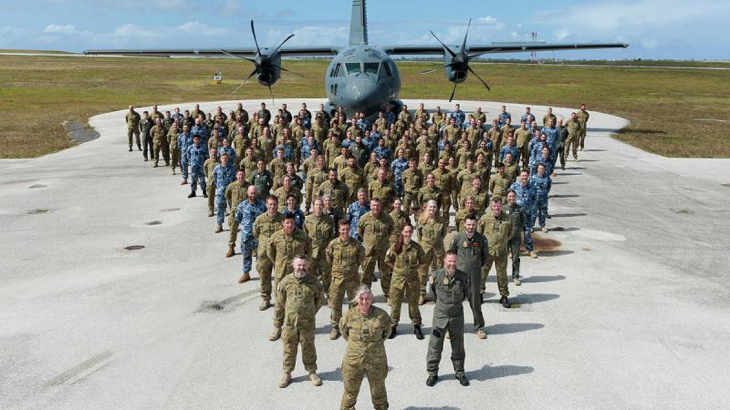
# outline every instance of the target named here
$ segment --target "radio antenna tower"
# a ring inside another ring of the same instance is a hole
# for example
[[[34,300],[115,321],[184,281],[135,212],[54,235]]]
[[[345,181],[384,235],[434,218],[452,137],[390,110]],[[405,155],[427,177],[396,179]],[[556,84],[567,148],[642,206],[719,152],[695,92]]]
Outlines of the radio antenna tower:
[[[530,52],[530,60],[532,63],[536,63],[537,61],[537,54],[535,51],[531,51],[533,52]],[[537,32],[534,32],[534,31],[530,33],[531,35],[532,42],[537,42]]]

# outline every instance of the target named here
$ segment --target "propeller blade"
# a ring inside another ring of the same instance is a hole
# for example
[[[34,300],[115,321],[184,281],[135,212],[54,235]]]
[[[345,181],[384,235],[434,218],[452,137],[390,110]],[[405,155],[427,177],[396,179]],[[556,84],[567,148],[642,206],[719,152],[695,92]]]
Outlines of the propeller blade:
[[[461,49],[462,54],[463,53],[466,53],[466,46],[468,34],[470,26],[472,20],[470,18],[465,35]]]
[[[457,87],[457,83],[454,83],[453,89],[450,97],[449,102],[451,102],[452,101],[455,94],[456,89]]]
[[[467,66],[468,71],[470,72],[479,79],[486,88],[490,91],[491,91],[490,87],[488,85],[476,72],[472,70],[472,68]]]
[[[431,31],[432,36],[443,46],[452,57],[455,57],[456,55],[457,54],[453,51],[446,45]]]
[[[246,82],[258,72],[258,68],[255,68],[242,82],[233,92],[235,94]]]
[[[254,26],[254,22],[255,21],[251,20],[251,28],[253,35],[254,39],[258,54],[261,55],[261,53],[257,40],[257,38]]]
[[[428,74],[436,71],[440,69],[438,68],[433,69],[420,72],[422,73],[420,74]]]
[[[282,46],[289,40],[293,37],[294,37],[294,34],[291,34],[284,40],[280,44],[269,56],[273,58]]]
[[[272,105],[275,105],[275,103],[272,88],[271,90],[271,85],[269,84],[267,84],[267,86],[269,90],[272,100]]]
[[[246,60],[250,62],[255,63],[255,60],[252,59],[247,57],[242,56],[238,56],[230,53],[225,50],[221,49],[220,51],[224,54],[231,57],[242,59]]]
[[[282,71],[286,71],[287,72],[301,77],[304,78],[304,76],[300,74],[287,69],[283,67],[278,65],[272,64],[273,67],[278,69]]]

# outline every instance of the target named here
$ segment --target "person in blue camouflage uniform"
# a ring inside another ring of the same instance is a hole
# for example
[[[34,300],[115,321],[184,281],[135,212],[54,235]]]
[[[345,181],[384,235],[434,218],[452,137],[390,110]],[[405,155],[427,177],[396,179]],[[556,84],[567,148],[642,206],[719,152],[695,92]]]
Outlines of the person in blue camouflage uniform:
[[[548,195],[551,188],[551,184],[552,182],[550,177],[546,170],[546,166],[544,163],[540,163],[537,167],[537,172],[530,177],[530,183],[535,187],[536,204],[537,218],[542,231],[547,233],[547,230],[545,226],[548,213]]]
[[[229,184],[235,181],[235,176],[236,170],[234,165],[229,160],[228,154],[224,153],[220,157],[221,163],[217,165],[214,169],[212,177],[215,182],[215,194],[217,227],[215,232],[218,233],[223,231],[222,225],[224,220],[227,203],[225,196],[225,190]]]
[[[187,148],[193,144],[193,137],[189,129],[189,125],[184,125],[182,133],[178,135],[177,141],[178,149],[181,154],[181,160],[182,178],[181,185],[184,185],[188,183],[189,161],[187,152]]]
[[[404,194],[404,188],[402,180],[402,176],[405,171],[408,167],[409,161],[405,157],[405,153],[403,149],[399,149],[397,153],[398,157],[391,165],[391,169],[393,170],[395,182],[395,187],[398,197],[402,198]]]
[[[231,148],[229,139],[223,138],[223,145],[218,148],[218,157],[220,158],[224,153],[228,155],[228,162],[235,168],[237,168],[236,163],[237,165],[235,151],[232,146]]]
[[[286,197],[286,206],[280,213],[284,215],[291,213],[294,217],[296,228],[300,229],[304,229],[305,216],[299,207],[298,199],[296,195],[291,194]]]
[[[203,165],[205,161],[209,156],[207,147],[201,143],[201,139],[200,135],[195,135],[193,138],[193,145],[189,146],[186,151],[191,171],[191,192],[188,196],[188,198],[192,198],[196,196],[197,185],[200,184],[203,196],[207,198],[207,195],[205,191],[206,186]]]
[[[519,162],[519,152],[518,148],[514,144],[513,137],[510,133],[507,138],[506,144],[500,149],[499,160],[500,162],[504,162],[505,154],[511,154],[514,163]]]
[[[389,163],[392,155],[392,149],[386,145],[385,141],[386,140],[382,138],[378,140],[378,144],[373,151],[376,155],[377,159],[385,158]]]
[[[237,207],[234,218],[239,224],[241,235],[241,252],[243,256],[243,265],[242,263],[243,274],[238,282],[243,283],[250,280],[250,273],[252,266],[252,251],[258,247],[258,242],[253,233],[253,228],[256,218],[267,210],[266,203],[257,197],[258,194],[255,185],[250,185],[247,190],[247,195],[248,199],[241,202]]]
[[[196,118],[193,126],[190,131],[193,136],[200,135],[202,145],[207,146],[207,141],[209,134],[208,129],[202,124],[202,120],[200,118]]]
[[[449,117],[455,119],[455,125],[458,127],[462,127],[462,125],[466,120],[466,114],[460,108],[460,104],[455,104],[455,110],[450,113]]]
[[[525,121],[528,126],[534,121],[535,121],[535,116],[531,113],[531,109],[530,107],[526,107],[526,109],[525,114],[521,117],[521,121]]]
[[[501,108],[501,112],[498,117],[499,119],[499,123],[500,127],[504,126],[506,123],[507,119],[511,119],[511,115],[507,112],[506,108],[507,107],[503,105]]]
[[[516,202],[524,211],[526,215],[526,223],[524,228],[525,244],[526,249],[532,258],[537,258],[537,254],[534,250],[534,246],[531,233],[535,220],[537,201],[536,190],[533,183],[529,180],[528,170],[522,170],[520,174],[520,179],[512,184],[510,189],[514,191],[516,195]]]
[[[370,211],[370,208],[367,196],[367,190],[364,188],[360,188],[357,193],[358,200],[349,205],[347,212],[347,219],[350,224],[350,236],[355,239],[362,242],[362,238],[359,236],[357,228],[359,220],[363,215]]]
[[[388,126],[388,127],[395,122],[395,118],[396,118],[395,114],[392,112],[391,107],[390,105],[387,105],[383,114],[384,117]]]
[[[554,119],[550,118],[546,126],[542,128],[541,133],[546,135],[546,141],[550,149],[550,157],[553,162],[551,165],[554,165],[554,161],[557,157],[559,134],[559,129],[555,126]]]
[[[548,146],[544,146],[542,149],[542,153],[540,157],[534,160],[530,167],[530,171],[531,175],[537,174],[537,169],[539,165],[543,165],[545,167],[545,171],[547,175],[551,175],[554,168],[555,159],[550,157],[550,150]]]

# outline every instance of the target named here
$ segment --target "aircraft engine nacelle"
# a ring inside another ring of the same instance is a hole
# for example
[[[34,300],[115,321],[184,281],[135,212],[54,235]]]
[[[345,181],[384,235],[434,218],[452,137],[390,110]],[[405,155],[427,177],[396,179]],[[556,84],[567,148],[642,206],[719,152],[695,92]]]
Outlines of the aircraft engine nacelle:
[[[255,61],[257,72],[257,81],[263,86],[271,86],[275,84],[281,76],[281,56],[277,54],[272,58],[266,55],[258,56]]]
[[[454,60],[459,60],[459,55],[452,57],[448,52],[444,52],[444,72],[447,79],[451,82],[456,84],[462,83],[467,79],[468,73],[468,62],[456,61]]]

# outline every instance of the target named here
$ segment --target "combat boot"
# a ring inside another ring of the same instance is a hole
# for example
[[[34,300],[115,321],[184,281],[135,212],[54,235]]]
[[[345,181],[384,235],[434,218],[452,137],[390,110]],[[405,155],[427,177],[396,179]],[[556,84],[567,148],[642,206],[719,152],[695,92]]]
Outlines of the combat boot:
[[[481,328],[476,330],[476,336],[480,339],[487,339],[487,335],[483,328]]]
[[[192,198],[196,197],[196,193],[195,191],[191,191],[191,192],[188,196],[188,198]]]
[[[271,305],[269,299],[264,298],[258,308],[260,311],[264,311],[268,309]]]
[[[209,210],[208,215],[208,217],[213,217],[214,215],[214,214],[213,210]]]
[[[184,185],[188,184],[188,181],[184,179],[184,180],[181,181],[180,185]]]
[[[208,198],[208,196],[205,190],[203,190],[202,195],[204,198]]]
[[[529,252],[530,257],[534,259],[537,259],[538,257],[537,253],[533,250]]]
[[[269,336],[268,338],[270,341],[274,341],[278,340],[281,336],[282,330],[280,327],[276,327]]]
[[[459,380],[460,384],[465,387],[470,385],[469,381],[468,380],[464,374],[460,374],[456,376],[456,379]]]
[[[153,166],[153,168],[157,168],[159,166],[158,163],[155,163]]]
[[[424,338],[424,336],[420,326],[414,326],[414,334],[415,334],[417,339],[419,340],[423,340]]]
[[[132,152],[133,150],[131,144],[129,147],[129,152]]]
[[[217,227],[214,232],[217,233],[219,233],[223,231],[223,228],[221,224],[218,224]]]
[[[246,272],[239,278],[238,283],[242,284],[250,280],[250,274],[247,272]]]
[[[231,257],[235,255],[235,250],[233,245],[230,245],[227,252],[226,253],[225,257],[227,258]]]
[[[436,375],[429,375],[426,381],[426,385],[429,387],[433,387],[436,383],[438,380],[438,376]]]
[[[314,386],[320,386],[322,385],[322,381],[320,377],[315,373],[317,372],[310,372],[309,374],[309,378],[311,382]]]
[[[331,331],[329,336],[330,340],[337,340],[340,336],[340,332],[338,328],[337,327],[333,327],[333,328]]]
[[[521,285],[521,281],[520,281],[519,277],[514,277],[513,282],[514,280],[514,284],[515,286],[519,286]]]
[[[504,308],[511,308],[511,304],[506,296],[502,296],[499,302],[501,303]]]
[[[291,375],[290,373],[284,373],[284,375],[280,381],[278,385],[279,388],[285,388],[290,384],[292,380]]]
[[[392,326],[390,330],[390,332],[388,336],[388,339],[393,339],[396,337],[397,333],[397,326]]]
[[[140,145],[137,145],[138,149],[138,151],[142,151],[142,149]]]

